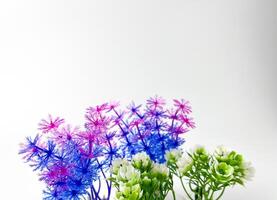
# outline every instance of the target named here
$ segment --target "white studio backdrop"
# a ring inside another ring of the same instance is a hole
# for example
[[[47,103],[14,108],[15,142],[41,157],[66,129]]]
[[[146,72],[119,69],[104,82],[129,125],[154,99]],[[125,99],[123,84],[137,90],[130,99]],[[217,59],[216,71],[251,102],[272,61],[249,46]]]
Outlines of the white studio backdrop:
[[[187,143],[183,146],[188,149],[196,144],[202,144],[211,150],[218,145],[222,144],[243,154],[251,161],[256,169],[256,177],[244,187],[235,187],[226,191],[225,200],[243,199],[272,200],[277,199],[276,180],[277,157],[276,159],[277,123],[276,103],[277,97],[276,65],[277,61],[277,5],[276,1],[240,0],[220,0],[214,1],[190,0],[90,1],[46,1],[34,0],[16,1],[0,1],[0,113],[1,129],[0,152],[1,159],[0,182],[1,199],[40,200],[43,186],[38,180],[37,176],[18,156],[18,143],[22,142],[25,136],[37,134],[37,123],[49,113],[63,117],[69,122],[78,125],[83,125],[85,107],[111,100],[120,100],[124,106],[132,100],[142,104],[146,98],[158,94],[169,101],[173,98],[185,98],[191,102],[197,127],[186,135]]]

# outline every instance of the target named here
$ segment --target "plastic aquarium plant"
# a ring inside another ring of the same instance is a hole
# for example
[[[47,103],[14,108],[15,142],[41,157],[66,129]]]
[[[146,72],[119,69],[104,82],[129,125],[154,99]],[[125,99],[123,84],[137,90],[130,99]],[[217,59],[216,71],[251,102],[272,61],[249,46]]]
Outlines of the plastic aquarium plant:
[[[102,119],[101,124],[97,125],[87,122],[84,130],[65,124],[63,119],[59,118],[53,118],[50,115],[48,120],[42,120],[39,126],[40,133],[33,139],[28,137],[26,142],[21,145],[21,149],[19,153],[23,155],[24,160],[29,163],[31,167],[33,167],[35,171],[39,171],[40,180],[45,182],[47,186],[45,190],[43,191],[44,195],[43,199],[48,200],[63,200],[67,199],[71,200],[84,199],[98,199],[100,192],[100,185],[97,189],[95,182],[100,181],[101,177],[100,175],[105,178],[105,172],[109,167],[113,155],[110,154],[110,149],[114,149],[112,145],[113,139],[113,134],[108,131],[109,120],[105,119]],[[111,183],[106,181],[107,190],[106,197],[109,197],[111,193]]]
[[[237,184],[244,185],[247,180],[251,180],[254,174],[254,168],[249,164],[251,163],[245,161],[243,156],[234,151],[228,151],[223,147],[218,147],[213,154],[208,153],[204,147],[197,147],[193,150],[183,155],[181,150],[174,150],[167,153],[167,165],[169,168],[171,173],[175,174],[180,180],[186,197],[192,200],[216,200],[221,199],[226,189]]]
[[[110,178],[113,182],[115,187],[117,190],[116,194],[116,198],[122,200],[164,200],[167,195],[169,191],[173,191],[173,183],[172,178],[170,175],[169,170],[165,164],[159,164],[151,160],[149,156],[144,152],[136,154],[130,162],[125,159],[121,159],[115,160],[111,169],[112,173],[112,177]]]
[[[242,156],[234,151],[228,151],[221,147],[217,148],[213,154],[209,154],[203,147],[197,147],[192,151],[184,155],[180,149],[172,149],[166,153],[166,163],[160,164],[151,160],[149,156],[144,152],[138,153],[129,161],[126,159],[116,159],[113,163],[111,169],[112,177],[110,179],[116,189],[116,199],[121,200],[164,200],[171,192],[172,199],[176,199],[173,181],[174,176],[178,177],[184,190],[183,198],[194,200],[216,200],[221,199],[226,188],[238,184],[242,185],[253,176],[254,171],[249,162],[245,162]]]
[[[68,200],[89,199],[93,200],[110,199],[112,186],[110,168],[113,161],[118,158],[125,158],[129,160],[137,153],[144,152],[148,155],[151,160],[158,163],[165,163],[165,155],[167,151],[177,148],[184,143],[184,139],[179,136],[194,127],[194,123],[189,115],[192,112],[188,102],[183,100],[174,100],[174,108],[165,108],[165,101],[161,98],[156,96],[148,99],[145,106],[139,105],[132,103],[126,109],[120,110],[118,102],[106,103],[96,106],[88,108],[85,115],[86,121],[83,128],[79,128],[65,123],[64,119],[58,117],[54,119],[50,114],[48,119],[43,119],[39,124],[40,133],[34,138],[28,137],[25,143],[21,144],[20,153],[25,161],[39,173],[40,180],[46,183],[46,188],[43,192],[43,199],[48,200]]]

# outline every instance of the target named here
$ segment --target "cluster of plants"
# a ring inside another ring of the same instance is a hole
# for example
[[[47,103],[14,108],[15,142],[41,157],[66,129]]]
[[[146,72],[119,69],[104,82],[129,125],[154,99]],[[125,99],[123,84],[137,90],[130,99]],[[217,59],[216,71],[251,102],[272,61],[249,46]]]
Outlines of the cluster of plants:
[[[112,180],[117,190],[116,194],[116,198],[122,200],[164,200],[170,191],[172,194],[172,199],[176,199],[176,197],[173,185],[173,177],[176,176],[180,181],[184,191],[185,196],[189,199],[202,200],[207,200],[220,199],[228,186],[232,186],[236,184],[240,184],[242,185],[253,176],[253,169],[248,162],[244,161],[243,156],[234,151],[228,151],[223,147],[218,147],[213,154],[207,152],[205,148],[200,146],[185,154],[179,149],[175,149],[171,150],[166,153],[166,163],[159,164],[151,160],[147,154],[143,153],[138,153],[129,161],[125,159],[116,159],[113,163],[111,170],[112,174],[111,180]]]
[[[209,154],[202,146],[186,154],[182,152],[182,146],[185,141],[183,135],[195,127],[191,114],[191,108],[188,101],[182,100],[173,100],[173,106],[168,108],[163,98],[156,96],[147,100],[145,106],[137,105],[132,102],[127,108],[121,109],[118,102],[105,103],[87,109],[85,115],[86,120],[82,128],[67,124],[64,119],[49,115],[48,119],[43,119],[39,124],[39,133],[34,137],[28,137],[21,145],[19,153],[23,155],[23,159],[38,173],[39,177],[46,185],[43,195],[43,200],[72,200],[87,199],[92,200],[111,199],[115,189],[115,199],[146,200],[163,199],[171,193],[173,198],[176,199],[173,177],[178,177],[184,190],[184,195],[191,199],[220,199],[226,187],[237,184],[243,184],[251,175],[253,170],[250,165],[246,163],[241,155],[233,151],[230,152],[219,147],[213,154]]]

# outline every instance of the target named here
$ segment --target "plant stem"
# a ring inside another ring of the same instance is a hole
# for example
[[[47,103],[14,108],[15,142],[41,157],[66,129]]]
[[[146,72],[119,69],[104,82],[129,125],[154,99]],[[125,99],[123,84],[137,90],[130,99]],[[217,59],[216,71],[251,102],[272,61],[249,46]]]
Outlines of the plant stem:
[[[90,193],[88,191],[87,193],[89,200],[92,200],[92,197]]]
[[[217,200],[219,200],[222,196],[225,190],[225,188],[224,186],[220,194],[216,199]]]
[[[214,190],[213,190],[210,197],[208,198],[211,199],[213,198]]]
[[[183,188],[185,192],[189,198],[190,200],[194,200],[193,199],[189,194],[185,187],[181,177],[179,177]]]
[[[172,189],[171,192],[172,190],[173,199],[176,200],[176,197],[174,189],[172,187]]]
[[[111,181],[108,181],[106,177],[105,173],[102,168],[103,167],[100,167],[100,170],[105,180],[107,187],[108,193],[108,197],[107,197],[109,200],[111,193]],[[98,159],[96,157],[96,160],[99,166],[101,166],[100,163]]]
[[[96,200],[100,199],[100,198],[95,189],[93,185],[91,185],[91,188],[93,192],[95,195],[94,200]]]

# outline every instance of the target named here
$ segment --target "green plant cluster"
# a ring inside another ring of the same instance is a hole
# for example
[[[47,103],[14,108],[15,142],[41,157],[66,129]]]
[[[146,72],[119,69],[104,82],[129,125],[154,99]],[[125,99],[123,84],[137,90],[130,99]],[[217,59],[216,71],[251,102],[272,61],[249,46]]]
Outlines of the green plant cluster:
[[[167,195],[169,191],[173,190],[173,183],[172,178],[169,174],[169,170],[165,164],[158,164],[152,161],[146,153],[137,153],[130,162],[124,159],[119,159],[114,162],[111,170],[112,172],[112,181],[117,190],[116,194],[116,198],[120,200],[163,200]]]
[[[221,198],[226,188],[238,184],[243,185],[245,181],[250,179],[253,175],[254,170],[249,163],[245,162],[243,156],[234,151],[228,151],[222,147],[217,148],[214,153],[208,153],[204,147],[197,147],[186,155],[181,155],[181,153],[169,152],[167,156],[168,157],[167,164],[171,172],[177,176],[180,180],[183,188],[185,192],[189,199],[202,200],[216,200]]]
[[[197,147],[189,152],[185,153],[178,149],[174,149],[166,153],[166,163],[160,164],[153,162],[146,153],[139,153],[134,156],[130,162],[125,159],[118,159],[114,161],[111,170],[112,175],[110,179],[117,190],[116,194],[116,198],[120,200],[164,200],[167,195],[171,192],[174,200],[176,198],[173,186],[173,178],[174,176],[178,177],[184,190],[184,195],[191,200],[217,200],[221,198],[226,188],[237,184],[244,185],[245,181],[250,180],[253,175],[254,170],[249,163],[245,162],[243,156],[234,151],[228,151],[222,147],[218,147],[213,153],[209,153],[204,147]]]

